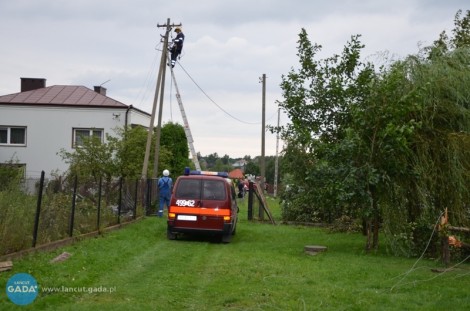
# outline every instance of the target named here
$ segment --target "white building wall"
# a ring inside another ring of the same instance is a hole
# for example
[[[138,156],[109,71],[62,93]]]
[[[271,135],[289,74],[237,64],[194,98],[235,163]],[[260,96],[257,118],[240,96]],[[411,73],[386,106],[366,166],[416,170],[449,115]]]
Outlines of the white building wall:
[[[137,124],[143,126],[147,128],[150,126],[150,120],[151,116],[138,110],[132,110],[132,109],[129,111],[127,124],[130,125]]]
[[[104,139],[107,135],[116,136],[113,129],[124,126],[126,117],[126,109],[112,108],[88,108],[60,107],[4,106],[0,106],[0,125],[15,126],[27,126],[26,146],[0,146],[0,164],[11,160],[26,164],[26,177],[39,177],[42,170],[44,170],[47,178],[53,172],[64,173],[69,167],[57,153],[63,148],[69,152],[73,151],[72,147],[73,133],[73,128],[93,128],[104,129]],[[128,124],[141,124],[148,127],[150,120],[149,116],[138,112],[135,118],[131,109],[128,118]]]

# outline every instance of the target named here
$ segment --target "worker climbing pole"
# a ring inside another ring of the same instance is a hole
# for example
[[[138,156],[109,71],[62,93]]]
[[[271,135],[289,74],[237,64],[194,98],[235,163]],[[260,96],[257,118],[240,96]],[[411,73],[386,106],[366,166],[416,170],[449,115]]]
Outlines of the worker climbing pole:
[[[175,39],[173,39],[172,45],[169,49],[171,56],[171,64],[170,62],[171,68],[174,68],[176,61],[177,57],[181,55],[182,50],[185,36],[184,35],[181,29],[181,27],[177,27],[176,26],[175,31],[177,34]]]
[[[149,129],[153,128],[155,119],[158,97],[160,97],[160,103],[158,117],[158,122],[156,130],[156,138],[154,162],[152,178],[156,178],[158,173],[158,165],[160,146],[160,142],[162,118],[164,91],[166,68],[165,64],[170,65],[170,69],[172,74],[172,78],[175,85],[177,99],[184,123],[184,128],[192,156],[193,162],[197,170],[201,169],[194,147],[193,140],[186,115],[178,88],[173,70],[177,57],[180,56],[183,47],[184,35],[181,29],[182,24],[171,24],[169,18],[166,24],[161,25],[159,24],[156,26],[166,28],[165,34],[163,37],[163,47],[159,71],[153,105],[151,119]],[[142,172],[142,178],[147,178],[148,164],[150,152],[152,132],[149,130],[147,140],[146,150]],[[176,28],[174,30],[177,34],[170,48],[168,43],[170,33],[172,28]],[[168,55],[170,51],[170,60]]]

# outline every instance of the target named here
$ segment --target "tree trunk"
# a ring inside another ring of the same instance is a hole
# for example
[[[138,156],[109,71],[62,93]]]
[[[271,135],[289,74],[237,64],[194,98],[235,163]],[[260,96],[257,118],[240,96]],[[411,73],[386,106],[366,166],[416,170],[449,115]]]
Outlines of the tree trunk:
[[[367,236],[367,220],[364,216],[362,219],[362,234],[363,236]]]
[[[379,230],[380,218],[379,211],[376,198],[377,196],[376,191],[377,193],[376,188],[374,185],[370,185],[370,192],[372,203],[371,201],[372,215],[372,219],[370,220],[372,228],[371,227],[372,233],[372,247],[375,251],[376,250],[378,249],[379,237]]]
[[[372,236],[371,223],[372,225],[371,219],[367,219],[366,222],[366,230],[367,236],[366,241],[366,245],[365,249],[367,253],[368,252],[371,250],[372,242]]]
[[[375,188],[374,186],[374,191],[372,194],[373,203],[372,201],[373,211],[373,246],[374,250],[378,250],[379,236],[379,229],[380,221],[379,212],[377,204],[377,201],[375,197]]]
[[[378,250],[379,236],[379,219],[378,215],[375,215],[374,219],[373,228],[373,244],[372,246],[374,250]]]

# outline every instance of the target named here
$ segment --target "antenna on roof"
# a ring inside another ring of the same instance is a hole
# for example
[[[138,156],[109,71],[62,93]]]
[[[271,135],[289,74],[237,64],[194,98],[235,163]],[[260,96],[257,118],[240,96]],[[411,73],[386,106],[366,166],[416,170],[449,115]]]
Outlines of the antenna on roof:
[[[110,81],[112,80],[110,79],[106,81],[99,85],[101,86]]]

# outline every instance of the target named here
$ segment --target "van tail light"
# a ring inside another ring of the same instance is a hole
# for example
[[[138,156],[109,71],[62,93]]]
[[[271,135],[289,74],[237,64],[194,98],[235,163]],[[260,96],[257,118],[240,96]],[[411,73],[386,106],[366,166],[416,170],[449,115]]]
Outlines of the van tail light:
[[[230,222],[231,221],[231,217],[229,216],[224,216],[224,222]]]
[[[176,217],[176,213],[168,213],[168,218],[171,219],[175,219]]]

